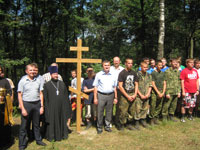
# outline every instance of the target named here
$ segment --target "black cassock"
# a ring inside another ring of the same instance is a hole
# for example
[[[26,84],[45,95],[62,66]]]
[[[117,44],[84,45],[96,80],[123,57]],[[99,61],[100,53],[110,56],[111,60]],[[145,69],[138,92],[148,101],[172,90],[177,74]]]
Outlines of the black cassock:
[[[66,87],[63,81],[56,80],[51,80],[44,85],[44,106],[45,113],[46,131],[46,137],[49,141],[56,140],[54,141],[59,141],[68,137],[68,133],[67,122],[68,118],[70,118],[72,110],[71,107],[68,97],[68,92]]]

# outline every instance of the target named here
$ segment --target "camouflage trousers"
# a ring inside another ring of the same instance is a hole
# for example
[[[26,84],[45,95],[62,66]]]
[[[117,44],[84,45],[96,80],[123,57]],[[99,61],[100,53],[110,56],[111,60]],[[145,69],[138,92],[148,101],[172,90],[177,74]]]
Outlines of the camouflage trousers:
[[[143,100],[138,97],[137,97],[134,103],[135,111],[134,118],[135,120],[146,119],[148,111],[149,111],[149,99],[147,99]]]
[[[170,113],[170,115],[174,115],[176,109],[178,97],[177,95],[170,95],[170,99],[167,99],[166,96],[163,103],[162,116],[168,116]]]
[[[127,98],[122,95],[121,95],[119,103],[119,122],[122,124],[126,124],[127,120],[132,120],[134,115],[135,111],[134,105],[135,101],[130,102]],[[135,93],[129,93],[130,96],[134,94]]]
[[[153,92],[152,91],[150,106],[150,111],[149,118],[158,118],[161,113],[162,109],[163,102],[164,98],[159,98],[158,95]]]

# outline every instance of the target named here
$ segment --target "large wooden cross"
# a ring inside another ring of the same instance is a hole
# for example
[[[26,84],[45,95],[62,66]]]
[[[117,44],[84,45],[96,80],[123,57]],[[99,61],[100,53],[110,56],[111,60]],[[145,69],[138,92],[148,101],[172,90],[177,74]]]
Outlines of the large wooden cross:
[[[69,91],[70,91],[76,94],[77,96],[77,111],[76,115],[77,117],[76,122],[77,132],[80,132],[81,120],[81,97],[88,99],[88,95],[85,94],[81,92],[81,72],[82,72],[81,68],[81,64],[84,63],[100,63],[103,61],[100,59],[83,59],[82,56],[82,51],[89,51],[89,48],[87,47],[82,47],[82,40],[78,38],[77,47],[70,47],[70,51],[77,51],[77,58],[56,58],[56,62],[65,63],[77,63],[77,89],[75,89],[71,87],[69,87]]]

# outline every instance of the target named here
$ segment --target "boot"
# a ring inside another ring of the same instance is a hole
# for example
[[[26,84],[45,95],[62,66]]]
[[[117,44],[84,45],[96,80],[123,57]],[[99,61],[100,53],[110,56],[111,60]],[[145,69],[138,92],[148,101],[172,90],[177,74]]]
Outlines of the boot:
[[[144,128],[147,128],[148,126],[146,122],[146,119],[141,119],[141,123]]]
[[[140,130],[139,124],[139,120],[136,120],[135,123],[135,128],[138,130]]]
[[[158,125],[160,124],[158,118],[154,118],[154,122],[157,126]]]
[[[150,121],[150,125],[153,126],[154,124],[154,118],[151,118]]]
[[[167,116],[163,116],[162,119],[163,122],[166,122],[167,120]]]
[[[125,127],[129,130],[136,130],[136,128],[135,128],[130,124],[129,124]]]
[[[174,122],[177,122],[177,119],[176,121],[173,115],[169,115],[170,120]]]

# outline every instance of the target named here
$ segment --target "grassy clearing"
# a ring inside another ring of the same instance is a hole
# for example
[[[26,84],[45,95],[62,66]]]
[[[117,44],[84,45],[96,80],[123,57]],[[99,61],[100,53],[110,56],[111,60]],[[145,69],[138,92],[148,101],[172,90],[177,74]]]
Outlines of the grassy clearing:
[[[119,131],[113,126],[113,133],[108,133],[104,131],[101,135],[97,135],[95,127],[86,131],[82,127],[82,132],[79,134],[75,132],[69,135],[69,138],[60,142],[50,142],[42,140],[47,143],[47,147],[41,147],[36,145],[35,141],[29,144],[27,150],[134,150],[192,150],[200,150],[200,119],[196,117],[194,121],[189,121],[188,119],[186,123],[176,122],[178,123],[171,122],[167,122],[159,124],[161,125],[150,127],[147,130],[141,127],[141,131],[130,131],[125,129],[124,131]],[[13,150],[18,149],[18,137],[15,137],[15,143],[8,149]],[[71,128],[75,131],[75,125]]]

